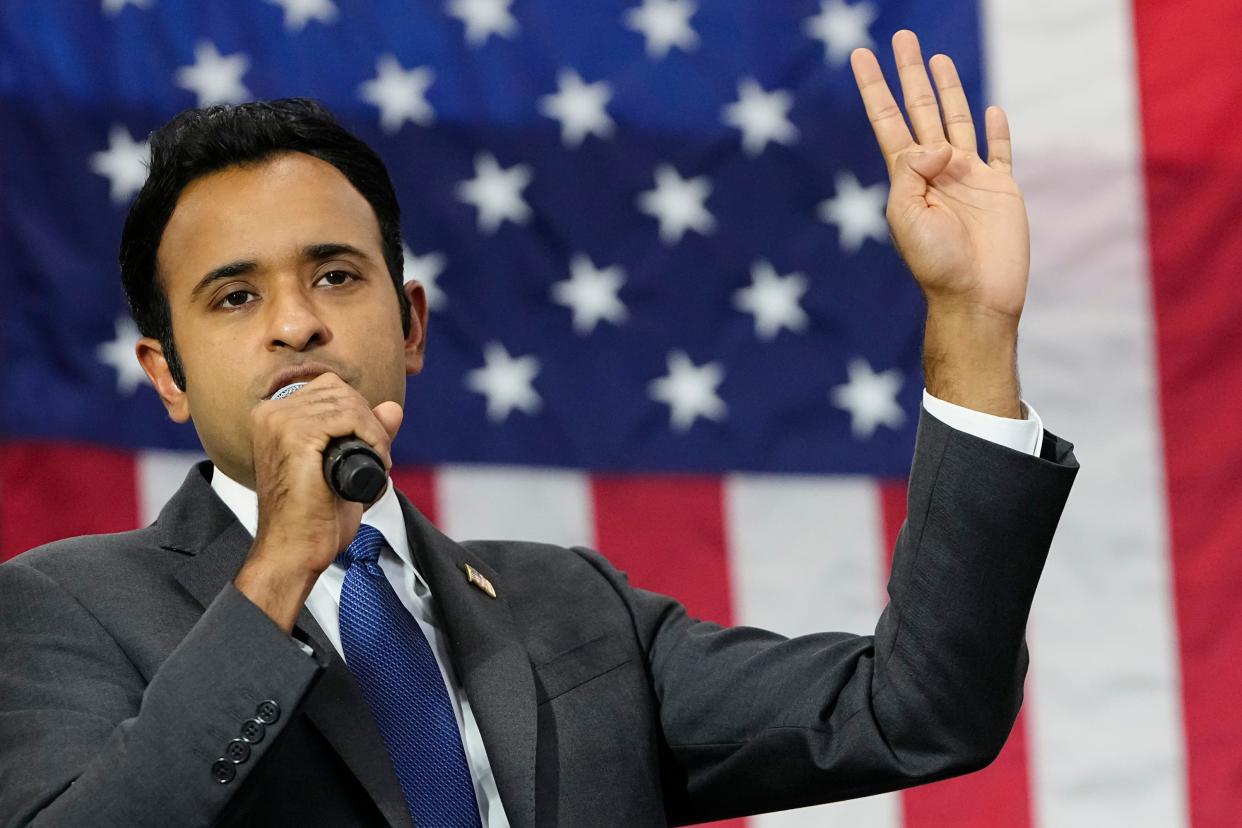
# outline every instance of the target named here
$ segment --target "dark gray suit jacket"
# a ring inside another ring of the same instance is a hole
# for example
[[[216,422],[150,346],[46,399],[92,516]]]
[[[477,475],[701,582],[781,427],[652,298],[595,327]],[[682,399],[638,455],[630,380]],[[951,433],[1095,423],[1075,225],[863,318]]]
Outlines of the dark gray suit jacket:
[[[751,628],[725,628],[691,619],[675,600],[634,588],[594,551],[515,542],[454,543],[403,501],[412,551],[436,598],[455,667],[477,717],[505,807],[513,826],[653,826],[775,810],[876,793],[979,769],[1001,749],[1019,708],[1027,659],[1023,636],[1030,603],[1077,466],[1069,444],[1046,433],[1043,457],[1026,456],[953,430],[923,415],[909,493],[909,519],[898,542],[889,590],[891,601],[871,637],[828,632],[792,639]],[[63,541],[24,554],[0,567],[0,823],[104,826],[245,824],[410,826],[400,790],[378,730],[350,673],[306,610],[296,634],[315,649],[310,657],[230,584],[251,539],[211,489],[205,464],[193,470],[153,526],[138,531]],[[214,780],[212,766],[258,705],[270,699],[280,715],[227,784]],[[494,600],[466,582],[465,563],[485,574],[499,593]]]

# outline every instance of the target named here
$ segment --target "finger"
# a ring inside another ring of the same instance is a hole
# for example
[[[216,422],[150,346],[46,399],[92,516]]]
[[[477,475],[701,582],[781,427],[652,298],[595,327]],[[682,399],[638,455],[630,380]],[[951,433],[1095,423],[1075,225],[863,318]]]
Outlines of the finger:
[[[391,467],[390,456],[391,443],[396,431],[390,431],[385,422],[381,420],[362,397],[358,396],[344,405],[341,412],[345,419],[340,432],[332,436],[347,436],[351,433],[356,437],[371,446],[384,460],[386,467]]]
[[[909,30],[902,30],[893,35],[892,44],[901,84],[905,109],[919,143],[930,144],[946,141],[941,119],[940,108],[924,65],[917,36]]]
[[[951,159],[953,150],[947,143],[940,143],[931,148],[925,148],[915,145],[899,154],[894,161],[890,174],[891,181],[888,208],[889,222],[894,222],[894,210],[898,216],[910,210],[927,206],[926,199],[930,182],[943,171]]]
[[[402,413],[399,404],[385,401],[373,410],[358,391],[333,372],[327,372],[314,378],[295,394],[275,402],[300,412],[304,416],[312,418],[329,438],[345,437],[351,434],[369,444],[387,460],[391,442],[400,424]],[[387,406],[395,407],[397,414],[386,413],[387,421],[380,420],[375,409],[383,408],[387,412]]]
[[[963,150],[973,153],[977,152],[977,140],[973,120],[966,95],[957,70],[951,58],[943,54],[933,56],[929,62],[943,110],[943,119],[950,143]]]
[[[364,416],[356,416],[347,421],[344,427],[339,429],[341,433],[333,435],[342,438],[355,437],[373,449],[379,457],[386,472],[392,469],[391,446],[391,439],[388,431],[368,408]]]
[[[1011,173],[1013,164],[1010,131],[1007,117],[1002,109],[996,106],[990,106],[985,113],[985,125],[989,165],[1002,172]]]
[[[397,402],[386,401],[373,408],[372,412],[388,434],[390,439],[394,439],[403,420],[404,412],[401,406]]]
[[[920,188],[925,190],[927,184],[941,174],[946,169],[953,157],[953,150],[949,145],[941,143],[928,149],[908,152],[902,155],[903,165],[911,171],[921,179]]]
[[[318,395],[306,396],[290,414],[293,422],[302,421],[302,427],[318,433],[319,438],[328,441],[333,439],[354,436],[371,446],[387,461],[393,432],[379,419],[363,397],[355,390],[347,386],[344,393],[336,394],[337,389],[321,389]]]
[[[914,142],[900,109],[895,100],[874,54],[867,49],[859,48],[850,55],[851,67],[866,111],[882,154],[890,167],[895,156]]]

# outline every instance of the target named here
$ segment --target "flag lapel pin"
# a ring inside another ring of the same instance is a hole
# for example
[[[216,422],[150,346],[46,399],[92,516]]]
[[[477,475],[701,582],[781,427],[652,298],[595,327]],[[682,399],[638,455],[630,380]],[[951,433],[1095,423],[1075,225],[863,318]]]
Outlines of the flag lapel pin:
[[[468,564],[464,564],[464,568],[469,582],[491,598],[497,598],[496,592],[491,582],[479,572]]]

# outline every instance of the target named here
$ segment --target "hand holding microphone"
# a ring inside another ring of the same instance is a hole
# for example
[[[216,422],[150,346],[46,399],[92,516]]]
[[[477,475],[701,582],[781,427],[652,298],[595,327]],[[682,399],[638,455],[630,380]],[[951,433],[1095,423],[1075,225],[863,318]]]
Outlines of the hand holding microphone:
[[[391,441],[398,430],[404,413],[396,402],[384,402],[372,407],[359,391],[330,371],[305,382],[288,383],[252,409],[250,427],[255,489],[258,499],[258,530],[248,558],[233,583],[284,630],[290,630],[316,579],[356,534],[365,505],[380,495],[387,482]]]
[[[324,477],[330,488],[342,499],[365,504],[369,503],[380,495],[387,481],[387,473],[379,456],[371,446],[358,438],[352,436],[333,438],[324,453]],[[282,399],[294,393],[304,386],[306,382],[296,382],[284,386],[271,395],[272,400]]]

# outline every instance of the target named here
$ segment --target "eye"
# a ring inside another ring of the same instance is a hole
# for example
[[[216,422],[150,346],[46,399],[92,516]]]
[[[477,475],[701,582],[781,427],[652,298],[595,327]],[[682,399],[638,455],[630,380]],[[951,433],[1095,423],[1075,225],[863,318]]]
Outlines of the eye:
[[[234,290],[224,296],[217,305],[223,308],[236,308],[249,303],[254,296],[254,294],[246,290]]]
[[[321,276],[318,281],[333,286],[342,286],[352,281],[356,281],[358,277],[350,272],[341,270],[334,270],[326,273]]]

